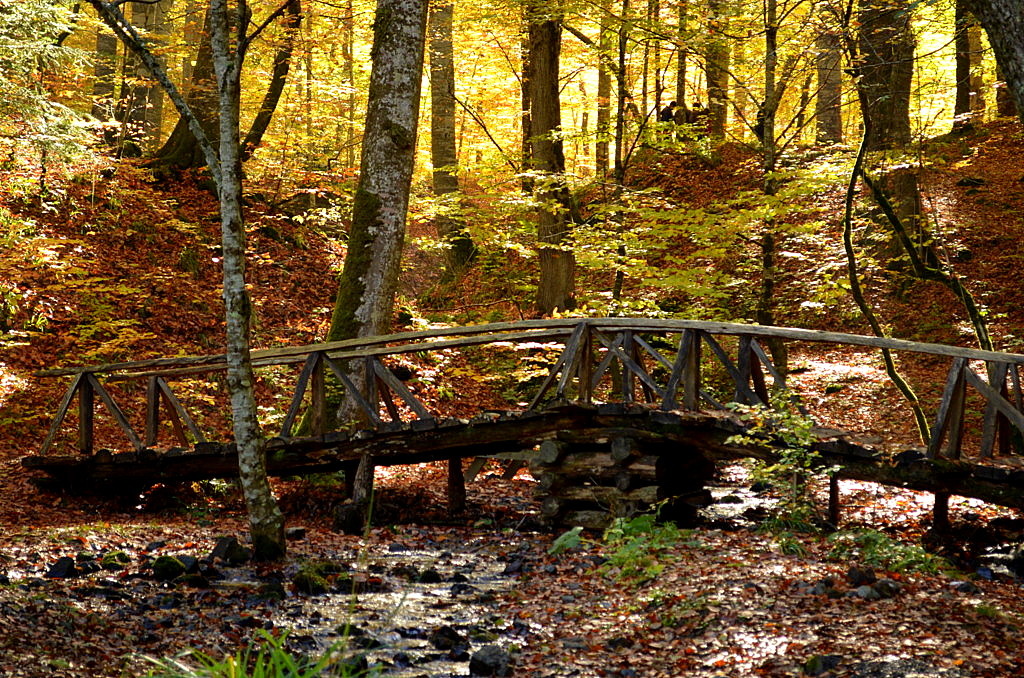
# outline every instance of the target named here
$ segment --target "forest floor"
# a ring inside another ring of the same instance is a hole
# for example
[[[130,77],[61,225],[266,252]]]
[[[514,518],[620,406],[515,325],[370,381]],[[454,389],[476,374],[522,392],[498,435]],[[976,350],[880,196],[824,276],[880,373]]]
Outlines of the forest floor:
[[[341,489],[321,478],[275,483],[295,533],[286,563],[261,567],[209,558],[221,536],[247,533],[238,495],[217,483],[195,488],[160,488],[123,502],[39,490],[27,479],[18,459],[37,450],[65,384],[32,376],[43,367],[217,351],[220,334],[216,205],[188,179],[154,188],[143,172],[123,167],[109,180],[64,178],[64,194],[51,190],[46,200],[6,195],[0,214],[6,229],[0,257],[0,322],[4,328],[0,376],[0,574],[0,676],[119,676],[144,674],[148,660],[195,648],[217,656],[239,650],[259,629],[281,635],[296,652],[310,652],[338,640],[399,676],[467,675],[470,657],[491,644],[511,651],[514,676],[1007,676],[1024,675],[1024,603],[1020,580],[981,557],[988,549],[1024,543],[1024,516],[975,501],[953,499],[954,536],[940,539],[928,531],[930,495],[843,480],[842,533],[779,533],[759,529],[773,493],[753,494],[747,467],[724,468],[705,524],[679,532],[644,528],[618,541],[594,533],[558,553],[549,552],[559,535],[539,529],[533,479],[524,471],[507,481],[492,467],[470,486],[467,513],[450,518],[443,512],[444,469],[430,464],[378,471],[378,525],[361,538],[333,533],[329,517]],[[1018,160],[1024,149],[1016,123],[1001,122],[934,147],[922,187],[949,259],[988,309],[998,345],[1018,350],[1024,327],[1016,264],[1024,237],[1024,185]],[[259,200],[250,205],[256,343],[261,347],[314,341],[324,334],[343,244],[329,229],[288,218]],[[793,352],[794,385],[822,424],[857,431],[870,440],[913,443],[911,422],[876,361],[864,352],[803,349]],[[971,345],[963,314],[949,292],[930,284],[903,281],[899,294],[884,294],[885,275],[874,270],[873,296],[898,337]],[[858,332],[864,329],[847,302],[807,307],[799,281],[828,265],[841,266],[835,219],[785,263],[779,296],[779,323]],[[734,149],[715,167],[684,157],[666,159],[637,178],[682,201],[716,200],[757,181],[748,155]],[[451,297],[487,313],[470,319],[517,318],[516,291],[477,269]],[[436,259],[414,239],[406,275],[404,305],[430,292]],[[941,392],[946,366],[927,360],[900,363],[927,403]],[[481,402],[494,397],[472,374],[423,382],[421,396],[461,393]],[[177,555],[200,570],[197,577],[161,582],[152,565],[160,555]],[[328,560],[329,592],[315,596],[294,583],[295,574]],[[878,600],[863,588],[869,571],[886,583]],[[529,262],[508,256],[510,275],[529,277]],[[834,212],[841,186],[812,198]],[[413,217],[413,236],[430,231],[426,218]],[[849,530],[877,536],[853,548]],[[913,547],[922,545],[949,558],[941,564]],[[8,177],[7,188],[34,180],[27,174]],[[276,386],[269,376],[258,387],[269,394]]]

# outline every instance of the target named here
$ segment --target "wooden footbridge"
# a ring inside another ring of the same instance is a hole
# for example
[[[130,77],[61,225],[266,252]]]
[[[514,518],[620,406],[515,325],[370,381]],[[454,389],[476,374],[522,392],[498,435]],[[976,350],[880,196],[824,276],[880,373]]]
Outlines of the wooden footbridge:
[[[816,446],[824,464],[839,466],[838,475],[935,492],[937,521],[946,521],[945,507],[950,494],[972,497],[1024,509],[1024,467],[1018,466],[1024,434],[1024,396],[1019,375],[1024,356],[883,338],[789,328],[694,321],[621,318],[543,320],[438,329],[330,343],[256,351],[251,357],[258,372],[272,371],[278,384],[290,380],[290,400],[278,404],[279,429],[265,441],[269,471],[277,476],[350,469],[365,454],[379,465],[506,455],[529,458],[545,499],[544,517],[556,522],[592,522],[595,507],[623,513],[663,499],[690,501],[699,495],[717,460],[747,456],[773,457],[770,447],[736,445],[729,437],[746,430],[728,404],[779,404],[770,395],[786,385],[763,346],[769,342],[833,344],[940,356],[950,363],[945,389],[935,408],[928,447],[888,451],[859,445],[841,431],[819,430]],[[223,354],[46,370],[39,377],[72,379],[38,454],[24,458],[24,466],[47,474],[49,482],[74,490],[134,491],[152,483],[234,476],[238,469],[232,442],[214,442],[201,423],[226,410],[226,393],[218,403],[213,384],[222,383],[226,366]],[[418,353],[424,361],[461,353],[461,360],[487,362],[488,355],[512,349],[534,361],[547,361],[530,400],[478,411],[468,419],[440,416],[422,401],[398,362]],[[330,401],[342,387],[351,393],[365,423],[358,428],[330,429]],[[837,484],[833,481],[832,513],[838,508]],[[789,407],[803,408],[795,395]],[[122,437],[108,440],[111,429]]]

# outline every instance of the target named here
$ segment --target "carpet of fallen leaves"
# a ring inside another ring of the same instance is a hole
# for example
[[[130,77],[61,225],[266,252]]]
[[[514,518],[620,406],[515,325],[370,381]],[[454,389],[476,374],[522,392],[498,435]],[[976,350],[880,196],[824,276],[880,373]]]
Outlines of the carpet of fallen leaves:
[[[444,469],[429,465],[379,471],[380,525],[363,538],[338,535],[330,529],[330,509],[340,500],[339,489],[303,480],[275,483],[291,524],[307,527],[283,565],[240,568],[235,579],[284,582],[306,559],[358,560],[361,554],[385,554],[396,545],[444,553],[472,543],[479,558],[505,564],[487,615],[498,643],[515,650],[516,676],[793,676],[811,656],[834,658],[833,676],[885,676],[882,666],[918,668],[918,676],[1024,676],[1024,603],[1019,580],[977,577],[971,564],[977,553],[958,544],[938,543],[927,533],[930,496],[843,481],[844,526],[878,529],[907,542],[925,542],[951,555],[964,572],[947,575],[885,573],[903,587],[894,598],[873,601],[847,596],[849,562],[830,560],[824,536],[797,535],[784,539],[758,530],[756,521],[713,522],[690,533],[659,562],[662,571],[650,581],[626,581],[601,565],[609,552],[596,533],[565,554],[547,554],[556,534],[538,529],[532,479],[525,472],[505,481],[497,468],[470,486],[470,508],[460,517],[444,514]],[[29,483],[17,459],[36,450],[66,384],[32,377],[33,371],[62,364],[218,351],[221,335],[216,206],[189,178],[155,187],[145,174],[121,167],[112,181],[95,181],[62,203],[8,202],[5,209],[32,220],[34,231],[0,249],[0,284],[24,301],[3,321],[28,328],[9,335],[0,363],[0,524],[0,569],[11,581],[0,588],[0,676],[133,676],[144,669],[138,655],[164,656],[194,646],[214,654],[244,646],[256,629],[309,631],[319,601],[289,588],[281,602],[254,601],[250,587],[221,584],[187,589],[155,581],[148,566],[154,556],[169,553],[204,557],[221,534],[245,535],[245,521],[237,498],[169,487],[120,503],[39,491]],[[1024,330],[1024,308],[1017,276],[1024,192],[1019,161],[1022,147],[1017,123],[997,122],[964,140],[949,139],[934,151],[923,181],[926,207],[943,242],[943,254],[989,309],[998,346],[1014,351]],[[336,269],[345,252],[341,241],[254,200],[250,215],[257,346],[316,341],[325,332]],[[821,424],[855,432],[865,442],[914,444],[913,424],[873,355],[851,349],[799,347],[792,352],[793,385]],[[959,303],[943,288],[910,282],[895,296],[884,273],[870,271],[869,289],[896,337],[971,344]],[[830,220],[820,237],[801,241],[802,256],[785,259],[778,289],[779,322],[825,329],[864,330],[846,301],[824,308],[800,304],[808,291],[800,283],[842,266],[838,223]],[[748,151],[727,147],[714,167],[671,157],[636,174],[639,186],[659,185],[680,201],[714,201],[756,183]],[[451,356],[449,364],[415,364],[424,394],[448,402],[454,416],[501,403],[493,388]],[[65,579],[44,577],[58,559],[115,550],[128,552],[132,561],[122,572]],[[522,315],[513,286],[485,290],[479,269],[447,296],[476,309]],[[927,404],[935,405],[945,376],[943,362],[900,356],[900,365]],[[959,535],[983,531],[987,522],[1020,514],[965,500],[951,505]],[[407,289],[429,290],[434,269],[429,253],[416,250],[408,259]],[[834,213],[839,189],[815,198]],[[827,578],[840,596],[816,594],[813,587]],[[750,482],[738,471],[721,479],[739,489]],[[267,398],[281,390],[269,376],[259,386]],[[36,315],[49,319],[46,328],[30,326]],[[116,435],[108,421],[98,438]],[[417,675],[441,675],[425,664]],[[217,424],[212,406],[206,423]],[[430,229],[417,219],[411,229]]]

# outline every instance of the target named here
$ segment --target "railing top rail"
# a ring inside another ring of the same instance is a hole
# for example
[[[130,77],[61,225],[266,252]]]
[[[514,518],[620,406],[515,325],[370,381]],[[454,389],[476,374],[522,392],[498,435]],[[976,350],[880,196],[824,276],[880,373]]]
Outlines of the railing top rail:
[[[715,335],[742,335],[879,348],[985,361],[1024,364],[1024,355],[905,340],[808,329],[708,321],[635,318],[565,318],[520,321],[434,329],[358,338],[341,341],[252,351],[251,359],[256,367],[301,362],[312,353],[325,352],[337,359],[398,354],[507,341],[551,340],[567,336],[581,323],[598,330],[630,329],[641,332],[680,332],[684,330],[699,330]],[[48,369],[36,373],[36,377],[58,377],[89,373],[115,374],[120,379],[191,374],[223,370],[227,366],[224,353],[202,356],[176,357],[96,365]]]

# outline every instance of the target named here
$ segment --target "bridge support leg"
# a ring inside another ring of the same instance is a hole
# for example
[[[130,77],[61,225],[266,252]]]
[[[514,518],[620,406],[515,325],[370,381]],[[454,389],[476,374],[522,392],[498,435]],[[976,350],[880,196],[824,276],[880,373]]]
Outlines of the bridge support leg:
[[[449,515],[455,515],[463,512],[466,507],[466,495],[465,480],[462,471],[461,458],[455,458],[447,461],[447,493],[448,503],[447,510]]]
[[[933,529],[937,532],[948,532],[950,528],[949,509],[948,503],[951,495],[947,492],[938,492],[934,495],[933,520]]]
[[[829,492],[828,515],[828,520],[834,528],[838,528],[841,520],[840,511],[840,496],[839,481],[837,476],[833,475],[829,479]]]

